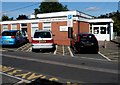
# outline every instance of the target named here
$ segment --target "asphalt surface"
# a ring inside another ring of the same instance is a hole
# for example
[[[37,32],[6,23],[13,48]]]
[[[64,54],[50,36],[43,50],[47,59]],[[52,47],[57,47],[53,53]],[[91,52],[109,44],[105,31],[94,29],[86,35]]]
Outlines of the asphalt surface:
[[[4,74],[1,74],[0,75],[2,75],[2,84],[11,85],[15,84],[21,80],[14,78]]]
[[[19,59],[18,57],[16,62],[16,58],[12,57],[3,56],[1,60],[0,61],[4,63],[3,65],[5,65],[21,69],[24,71],[24,70],[31,71],[37,73],[41,73],[50,77],[51,76],[55,76],[55,78],[60,78],[58,79],[62,82],[74,81],[72,82],[85,82],[85,85],[87,84],[90,85],[90,83],[98,83],[96,84],[103,83],[110,83],[107,85],[113,85],[112,83],[118,82],[117,81],[117,79],[118,75],[116,75],[116,71],[118,68],[118,63],[109,62],[109,60],[112,61],[118,61],[119,55],[119,44],[117,43],[111,42],[107,42],[107,44],[106,48],[102,47],[104,46],[104,42],[99,42],[100,49],[100,53],[102,54],[92,54],[88,53],[80,54],[73,54],[73,56],[71,56],[70,49],[69,51],[68,46],[57,46],[59,47],[57,50],[56,54],[55,54],[52,52],[41,53],[39,52],[35,53],[31,52],[31,48],[29,44],[24,46],[24,45],[18,48],[10,47],[4,47],[0,53],[17,56],[21,57],[24,59]],[[11,85],[19,81],[19,79],[5,75],[2,74],[3,78],[2,78],[3,83],[8,83]],[[32,59],[33,61],[30,60],[30,61],[23,58],[23,57]],[[46,62],[50,62],[55,62],[53,63],[46,63]],[[39,70],[35,68],[37,66],[37,68],[41,68]],[[36,62],[36,59],[41,61],[37,62],[39,61]],[[78,74],[80,74],[80,77],[78,77]],[[10,60],[15,62],[13,62],[11,63]],[[50,69],[48,69],[44,68],[47,67]],[[56,62],[60,62],[58,63],[56,65]],[[31,63],[30,65],[26,63]],[[106,77],[102,79],[105,75]],[[25,66],[22,65],[25,64]],[[51,70],[50,68],[48,67],[51,67]],[[49,61],[45,61],[46,60],[47,60]],[[45,62],[41,62],[42,61],[43,61]],[[19,63],[22,62],[24,63]],[[29,65],[30,67],[27,66]],[[32,67],[34,68],[29,68]],[[56,68],[59,67],[61,68]],[[102,70],[99,69],[101,68]],[[115,76],[114,74],[115,71]],[[36,65],[37,63],[38,65]],[[41,69],[42,67],[42,71]],[[71,75],[72,73],[73,75]],[[72,76],[72,78],[70,77]],[[86,69],[87,68],[89,69]],[[63,71],[65,72],[62,72]],[[74,73],[75,72],[77,73]],[[106,73],[108,74],[105,74]],[[90,74],[92,75],[89,75]]]
[[[56,78],[60,79],[61,82],[66,80],[66,82],[69,81],[77,82],[94,83],[117,83],[118,81],[117,67],[117,63],[116,62],[112,62],[101,60],[88,59],[80,58],[74,58],[67,56],[66,57],[53,55],[45,55],[37,53],[31,53],[17,52],[19,53],[13,52],[3,52],[2,58],[3,62],[3,65],[21,69],[24,70],[30,71],[34,72],[39,73],[50,76],[54,76]],[[8,56],[8,55],[12,55],[13,56]],[[20,56],[17,56],[18,55]]]

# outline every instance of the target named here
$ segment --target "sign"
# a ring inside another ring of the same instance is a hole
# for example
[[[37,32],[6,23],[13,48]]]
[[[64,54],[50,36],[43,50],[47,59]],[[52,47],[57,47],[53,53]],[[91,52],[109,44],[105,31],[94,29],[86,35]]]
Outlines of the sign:
[[[73,14],[72,16],[71,14],[67,16],[67,26],[69,27],[73,27]]]
[[[68,31],[68,26],[60,26],[60,31]]]

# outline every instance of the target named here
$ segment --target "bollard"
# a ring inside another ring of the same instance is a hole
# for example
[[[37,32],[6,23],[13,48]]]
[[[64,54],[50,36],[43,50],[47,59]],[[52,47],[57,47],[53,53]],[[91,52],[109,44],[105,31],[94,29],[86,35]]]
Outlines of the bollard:
[[[105,38],[104,43],[104,48],[108,47],[107,46],[107,42]]]

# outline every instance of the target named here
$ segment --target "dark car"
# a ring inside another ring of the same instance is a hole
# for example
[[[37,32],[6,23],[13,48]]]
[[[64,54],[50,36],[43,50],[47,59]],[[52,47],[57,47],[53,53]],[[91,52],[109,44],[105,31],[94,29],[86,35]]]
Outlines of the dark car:
[[[73,49],[74,53],[77,53],[82,52],[80,53],[85,52],[91,52],[98,53],[99,49],[99,47],[98,42],[96,38],[93,34],[87,33],[79,33],[81,34],[77,34],[75,38],[71,40],[71,46]]]
[[[2,36],[0,36],[0,44],[3,46],[12,46],[10,45],[19,46],[21,44],[25,43],[26,41],[21,31],[19,30],[6,30],[8,31],[3,31],[2,34]]]

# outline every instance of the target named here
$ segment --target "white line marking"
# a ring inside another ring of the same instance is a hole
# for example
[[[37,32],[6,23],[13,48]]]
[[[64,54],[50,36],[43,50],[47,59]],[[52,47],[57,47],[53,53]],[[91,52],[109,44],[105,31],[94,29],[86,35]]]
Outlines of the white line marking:
[[[68,49],[69,51],[71,56],[74,57],[74,56],[69,46],[68,45]]]
[[[24,81],[27,83],[28,83],[32,82],[21,78],[10,75],[2,72],[0,72],[0,74],[1,74],[14,78],[19,80]]]
[[[32,47],[30,47],[30,48],[25,51],[27,52],[31,52],[32,51]]]
[[[54,55],[56,55],[57,50],[58,46],[56,44],[56,50],[54,51]]]
[[[22,57],[22,56],[6,55],[6,54],[2,54],[2,56],[10,57],[10,58],[22,59],[22,60],[27,60],[27,61],[34,61],[34,62],[47,63],[47,64],[53,64],[53,65],[61,65],[61,66],[66,66],[67,67],[73,68],[74,67],[74,68],[79,68],[79,69],[87,69],[87,70],[93,70],[93,71],[101,71],[101,72],[114,73],[114,74],[118,74],[118,70],[116,69],[116,70],[112,70],[112,69],[100,68],[101,67],[83,66],[83,65],[76,65],[77,64],[63,63],[64,62],[50,61],[50,60],[43,60],[43,59],[26,58],[26,57]],[[1,54],[0,54],[1,55]]]
[[[63,57],[65,55],[64,52],[64,45],[62,46],[63,50]]]
[[[92,60],[96,60],[105,61],[109,61],[105,59],[101,59],[93,58],[84,57],[74,56],[74,58],[79,58],[80,60],[80,58]]]
[[[111,61],[111,59],[110,59],[104,55],[102,53],[98,52],[99,54],[109,61]]]

